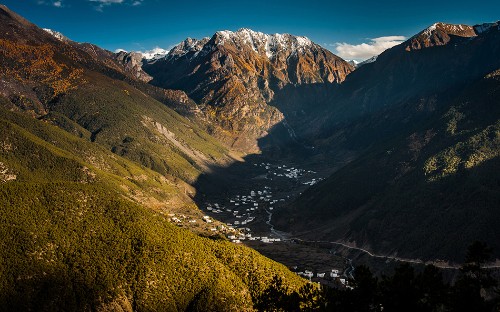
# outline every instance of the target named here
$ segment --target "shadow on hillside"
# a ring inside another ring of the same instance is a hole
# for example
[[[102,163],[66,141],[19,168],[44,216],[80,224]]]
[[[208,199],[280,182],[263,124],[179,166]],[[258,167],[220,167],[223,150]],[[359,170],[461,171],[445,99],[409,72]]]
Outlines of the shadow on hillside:
[[[333,167],[338,160],[327,146],[313,146],[312,141],[318,139],[317,135],[325,131],[323,124],[324,118],[332,108],[334,96],[340,86],[336,84],[305,84],[296,86],[288,85],[274,94],[274,99],[269,104],[283,113],[285,119],[269,130],[267,135],[257,140],[260,153],[247,155],[242,162],[236,162],[226,167],[211,166],[209,173],[202,174],[194,184],[196,191],[195,201],[200,208],[207,199],[219,198],[224,199],[230,194],[235,194],[236,190],[248,188],[256,182],[251,180],[257,179],[264,174],[255,164],[269,163],[278,164],[283,164],[325,172],[331,172]]]
[[[253,165],[264,162],[296,164],[313,163],[315,159],[322,159],[321,154],[311,147],[300,141],[300,139],[291,137],[288,128],[281,122],[273,127],[265,137],[258,139],[258,144],[261,154],[250,154],[245,157],[243,162],[235,162],[226,167],[212,166],[209,173],[205,173],[200,176],[194,184],[196,191],[195,201],[199,207],[208,198],[216,197],[222,198],[235,191],[234,190],[248,187],[257,176],[264,173]]]

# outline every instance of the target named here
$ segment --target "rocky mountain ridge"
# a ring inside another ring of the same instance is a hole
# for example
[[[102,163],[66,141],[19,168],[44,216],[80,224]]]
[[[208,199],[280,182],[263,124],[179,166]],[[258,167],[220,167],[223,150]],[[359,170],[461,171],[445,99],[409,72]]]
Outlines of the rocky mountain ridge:
[[[438,22],[425,29],[414,36],[408,40],[403,44],[407,51],[413,50],[417,50],[434,46],[438,46],[447,44],[450,40],[450,36],[456,36],[468,38],[473,37],[477,35],[474,26],[467,25],[463,24],[450,24]]]
[[[188,38],[172,49],[167,56],[144,64],[143,69],[154,78],[149,82],[162,88],[178,89],[184,91],[199,104],[206,116],[212,120],[214,127],[211,133],[232,147],[247,152],[258,152],[257,139],[266,135],[271,128],[284,119],[283,113],[275,107],[268,105],[274,98],[276,92],[281,92],[287,85],[296,86],[306,84],[332,84],[341,83],[354,68],[349,64],[329,51],[312,42],[308,38],[284,34],[269,35],[247,29],[241,29],[235,32],[227,31],[216,32],[212,37],[199,40]]]

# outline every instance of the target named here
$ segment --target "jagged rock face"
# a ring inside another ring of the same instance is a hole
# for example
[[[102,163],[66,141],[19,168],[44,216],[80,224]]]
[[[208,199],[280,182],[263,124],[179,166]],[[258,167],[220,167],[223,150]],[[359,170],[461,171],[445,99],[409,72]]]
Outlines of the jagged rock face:
[[[124,52],[119,52],[116,56],[117,61],[123,65],[126,71],[130,73],[136,78],[144,82],[149,82],[153,78],[150,76],[142,70],[142,63],[143,57],[141,53],[131,52],[130,53]]]
[[[417,50],[434,46],[438,46],[447,44],[450,40],[450,36],[469,37],[477,36],[473,26],[465,25],[461,24],[457,25],[442,23],[436,23],[422,31],[404,43],[406,51]]]
[[[256,151],[256,139],[265,135],[268,130],[283,119],[283,114],[277,109],[268,105],[273,99],[276,93],[288,85],[295,85],[319,83],[341,83],[352,70],[353,66],[304,37],[298,37],[286,34],[269,35],[245,29],[236,32],[224,31],[217,32],[212,38],[199,40],[188,38],[173,49],[165,58],[146,63],[143,69],[154,78],[151,83],[166,88],[182,90],[202,106],[206,114],[213,119],[215,126],[213,133],[237,149],[248,151]]]

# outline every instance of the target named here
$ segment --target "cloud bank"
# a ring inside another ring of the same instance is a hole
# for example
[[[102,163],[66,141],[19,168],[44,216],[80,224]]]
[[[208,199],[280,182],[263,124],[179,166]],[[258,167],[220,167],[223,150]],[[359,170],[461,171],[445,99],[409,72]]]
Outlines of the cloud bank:
[[[336,43],[332,45],[335,46],[337,55],[345,59],[355,60],[360,61],[365,60],[376,55],[378,55],[387,49],[388,49],[405,41],[407,37],[401,36],[386,36],[370,39],[369,43],[363,43],[356,45],[345,43]]]

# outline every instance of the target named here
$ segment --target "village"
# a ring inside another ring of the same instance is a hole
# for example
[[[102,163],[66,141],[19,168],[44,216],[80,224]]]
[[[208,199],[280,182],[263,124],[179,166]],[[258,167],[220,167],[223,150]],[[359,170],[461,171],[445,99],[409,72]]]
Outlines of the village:
[[[223,222],[217,227],[211,227],[211,231],[224,235],[230,241],[236,244],[244,244],[260,251],[265,249],[272,250],[296,244],[289,239],[289,234],[275,230],[272,221],[273,212],[289,202],[308,187],[320,182],[323,178],[315,170],[308,170],[285,164],[273,164],[269,162],[257,162],[249,165],[253,167],[254,176],[246,188],[239,188],[224,197],[212,198],[203,202],[200,207],[205,214],[202,221],[211,225],[214,219]],[[307,264],[294,261],[294,265],[289,264],[290,269],[297,274],[314,282],[325,284],[348,287],[348,275],[344,275],[344,263],[336,261],[328,270],[325,265],[314,265],[308,261]]]
[[[346,260],[339,256],[332,256],[330,250],[320,249],[312,251],[311,247],[298,245],[288,234],[274,229],[272,222],[273,212],[289,202],[299,195],[309,187],[321,181],[323,177],[316,171],[303,169],[291,164],[276,164],[261,161],[246,164],[246,173],[250,172],[249,178],[240,185],[230,188],[230,193],[213,195],[198,203],[203,214],[198,216],[183,214],[168,214],[170,221],[178,226],[193,229],[202,229],[214,237],[221,237],[235,244],[244,244],[288,266],[290,270],[310,281],[337,287],[349,287],[348,278],[353,277]],[[280,257],[287,254],[286,258]],[[283,252],[284,248],[289,251]]]

